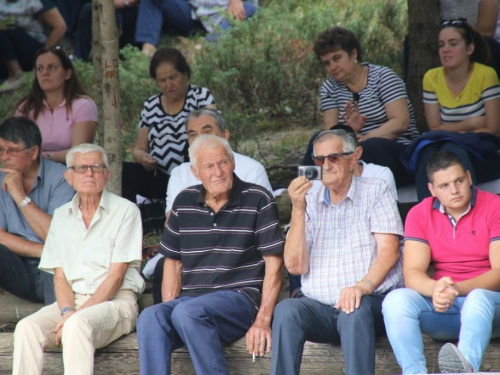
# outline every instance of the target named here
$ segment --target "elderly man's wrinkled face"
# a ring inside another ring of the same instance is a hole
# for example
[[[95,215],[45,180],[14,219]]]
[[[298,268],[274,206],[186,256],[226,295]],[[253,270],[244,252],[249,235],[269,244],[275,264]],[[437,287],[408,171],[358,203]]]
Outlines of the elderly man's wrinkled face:
[[[18,143],[10,142],[0,138],[0,159],[4,168],[7,168],[15,170],[23,174],[27,173],[31,169],[38,159],[38,147],[34,146],[30,148],[25,147],[24,143],[20,142]]]
[[[353,170],[357,159],[356,154],[354,153],[350,155],[344,155],[336,158],[336,162],[333,162],[326,156],[334,154],[339,154],[345,152],[343,149],[343,140],[339,137],[332,139],[328,139],[322,142],[316,143],[315,148],[315,156],[325,156],[323,167],[322,176],[322,182],[324,186],[331,187],[341,186],[347,183],[352,177]]]
[[[214,195],[225,194],[231,190],[233,181],[233,172],[235,167],[234,160],[228,155],[224,145],[219,145],[216,147],[202,148],[198,151],[196,168],[191,166],[192,171],[196,178],[201,181],[204,187],[210,195]]]
[[[65,172],[66,181],[80,194],[98,194],[102,192],[110,176],[110,172],[104,165],[102,154],[96,150],[95,152],[83,153],[75,153],[71,164]]]

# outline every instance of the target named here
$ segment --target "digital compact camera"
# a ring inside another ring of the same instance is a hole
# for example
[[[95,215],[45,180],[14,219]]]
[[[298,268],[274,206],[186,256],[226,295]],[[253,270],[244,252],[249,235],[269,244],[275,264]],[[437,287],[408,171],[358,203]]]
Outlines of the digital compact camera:
[[[298,166],[298,176],[303,176],[307,178],[309,180],[321,180],[322,178],[322,167],[320,166]]]

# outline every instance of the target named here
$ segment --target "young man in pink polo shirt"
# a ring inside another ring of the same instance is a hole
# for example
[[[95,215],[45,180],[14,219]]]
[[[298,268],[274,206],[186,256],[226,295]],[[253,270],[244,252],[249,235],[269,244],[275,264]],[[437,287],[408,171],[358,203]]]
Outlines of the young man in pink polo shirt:
[[[482,357],[491,337],[500,337],[500,247],[500,196],[481,191],[472,185],[470,174],[464,167],[458,156],[448,151],[442,151],[433,156],[427,167],[431,197],[424,200],[410,211],[405,224],[404,271],[405,288],[392,291],[383,302],[383,311],[387,334],[397,359],[405,374],[426,373],[427,369],[423,349],[422,333],[438,340],[459,340],[458,347],[449,343],[444,345],[439,354],[439,366],[442,373],[478,372]],[[435,274],[431,277],[426,273],[431,261],[435,268]]]

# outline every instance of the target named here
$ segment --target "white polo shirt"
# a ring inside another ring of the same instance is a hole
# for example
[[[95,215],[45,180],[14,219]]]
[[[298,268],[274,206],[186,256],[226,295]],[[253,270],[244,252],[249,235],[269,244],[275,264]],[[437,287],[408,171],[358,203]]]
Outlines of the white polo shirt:
[[[129,263],[121,289],[129,289],[139,294],[144,290],[144,282],[140,274],[140,268],[142,257],[142,224],[139,210],[136,205],[131,202],[104,190],[98,208],[88,229],[86,228],[79,205],[79,198],[78,194],[69,202],[55,210],[44,247],[39,266],[40,269],[53,274],[56,267],[62,268],[69,283],[75,293],[86,294],[93,294],[109,273],[111,263]]]

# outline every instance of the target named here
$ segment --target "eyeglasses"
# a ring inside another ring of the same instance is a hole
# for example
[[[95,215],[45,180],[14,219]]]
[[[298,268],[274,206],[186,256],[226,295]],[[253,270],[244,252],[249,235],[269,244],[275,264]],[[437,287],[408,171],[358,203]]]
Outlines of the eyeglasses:
[[[67,168],[74,170],[76,173],[83,174],[87,172],[90,167],[92,171],[92,172],[97,173],[103,172],[107,167],[103,164],[93,164],[91,165],[77,165],[69,167]]]
[[[18,155],[21,151],[31,148],[29,147],[28,147],[20,149],[6,148],[0,147],[0,155],[3,155],[5,151],[6,152],[8,156],[12,157],[14,156],[18,156]]]
[[[440,26],[442,27],[451,26],[457,26],[468,25],[467,20],[466,18],[457,18],[453,19],[446,19],[442,21]]]
[[[342,156],[347,156],[353,154],[353,152],[343,152],[341,153],[336,153],[325,156],[316,156],[312,155],[312,159],[313,159],[315,165],[320,166],[324,164],[325,159],[328,159],[330,163],[335,164],[341,163],[340,162]]]

